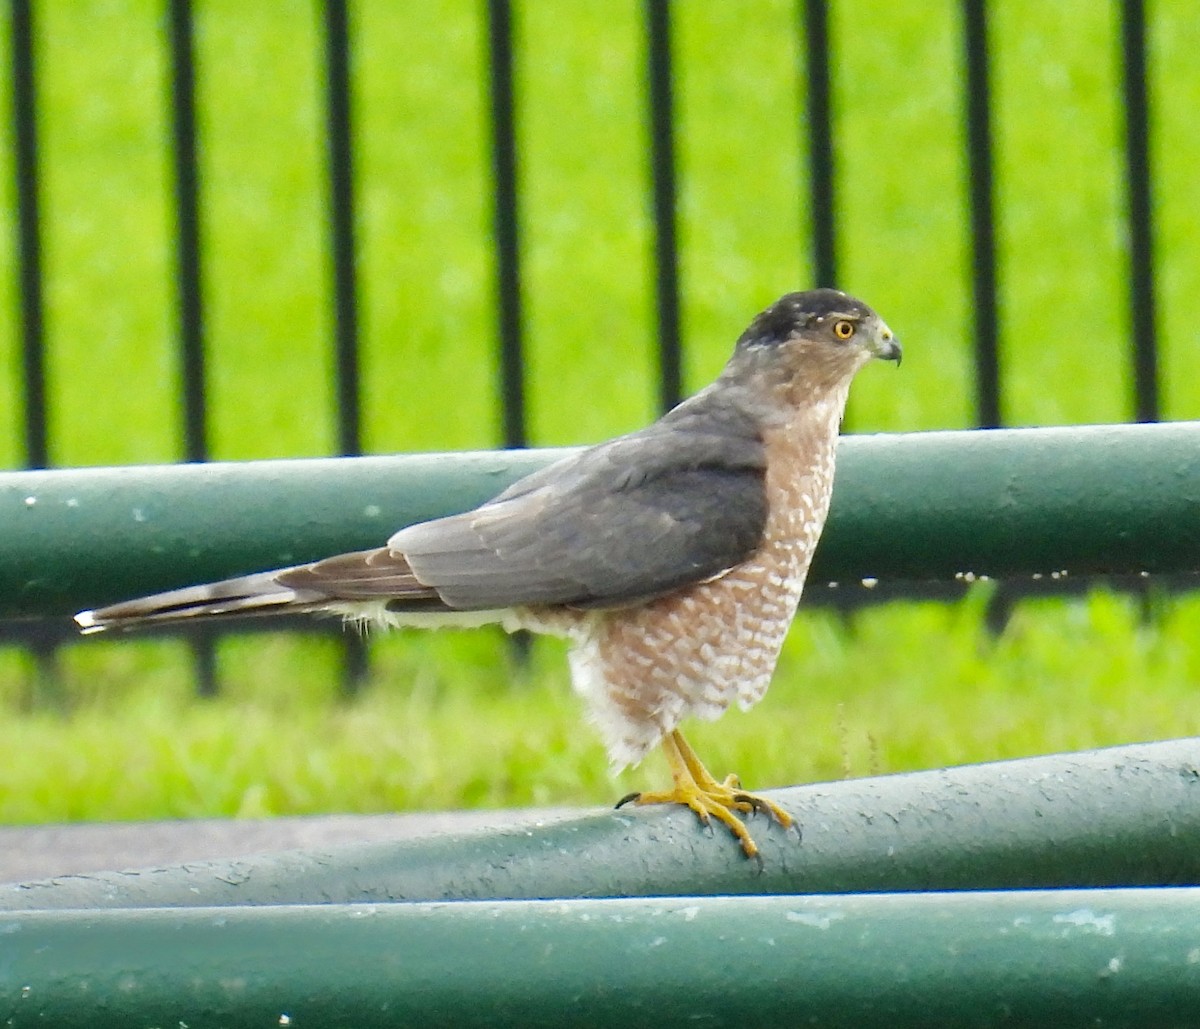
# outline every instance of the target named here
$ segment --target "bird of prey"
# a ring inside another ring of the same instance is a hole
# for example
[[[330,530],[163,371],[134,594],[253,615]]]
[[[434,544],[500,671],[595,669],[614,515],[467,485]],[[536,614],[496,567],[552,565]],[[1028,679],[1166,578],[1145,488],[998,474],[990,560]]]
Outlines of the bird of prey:
[[[382,547],[119,603],[75,616],[83,631],[249,613],[333,612],[355,621],[393,626],[473,626],[489,623],[567,637],[572,677],[616,767],[636,763],[661,742],[673,777],[671,789],[630,795],[621,802],[687,804],[705,824],[716,817],[738,838],[746,855],[757,858],[757,847],[739,815],[762,810],[790,829],[793,818],[774,802],[744,791],[734,774],[719,782],[708,772],[678,731],[684,718],[716,719],[735,701],[747,709],[763,697],[798,602],[830,502],[838,433],[851,379],[872,357],[899,362],[902,350],[887,325],[866,304],[834,289],[788,293],[752,320],[716,381],[645,428],[573,454],[523,478],[477,509],[402,528]]]

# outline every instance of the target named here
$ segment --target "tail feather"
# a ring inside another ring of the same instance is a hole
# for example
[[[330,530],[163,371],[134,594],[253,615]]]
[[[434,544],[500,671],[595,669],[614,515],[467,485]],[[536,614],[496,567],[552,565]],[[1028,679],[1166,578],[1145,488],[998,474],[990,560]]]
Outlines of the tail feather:
[[[283,586],[276,579],[278,571],[239,577],[208,584],[169,591],[78,613],[74,618],[84,635],[112,629],[185,620],[198,617],[233,616],[278,613],[284,608],[298,612],[318,609],[329,599],[317,593]]]
[[[425,586],[416,578],[403,555],[382,548],[338,555],[318,562],[263,572],[146,596],[77,614],[75,620],[84,635],[115,628],[126,628],[203,618],[325,611],[356,619],[395,621],[392,615],[410,608],[419,613],[450,611],[435,589]]]

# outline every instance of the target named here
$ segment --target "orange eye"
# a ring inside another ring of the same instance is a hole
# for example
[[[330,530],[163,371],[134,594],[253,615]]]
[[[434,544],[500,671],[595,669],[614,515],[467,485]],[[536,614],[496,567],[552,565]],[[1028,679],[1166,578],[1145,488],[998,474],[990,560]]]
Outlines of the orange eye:
[[[843,319],[834,323],[833,328],[834,335],[840,340],[848,340],[855,334],[855,325],[850,321]]]

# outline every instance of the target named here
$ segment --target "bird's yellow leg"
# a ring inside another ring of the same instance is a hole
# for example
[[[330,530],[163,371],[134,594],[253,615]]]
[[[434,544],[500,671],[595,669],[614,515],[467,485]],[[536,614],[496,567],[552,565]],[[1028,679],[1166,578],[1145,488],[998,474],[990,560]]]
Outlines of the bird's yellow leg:
[[[715,818],[725,824],[739,841],[747,857],[758,858],[758,848],[742,821],[734,812],[750,812],[761,809],[770,812],[784,827],[790,827],[794,822],[788,813],[772,802],[740,790],[737,776],[731,775],[723,782],[718,782],[706,769],[677,730],[663,739],[663,748],[673,779],[673,789],[665,791],[636,793],[623,799],[617,806],[631,801],[639,805],[662,803],[678,803],[688,806],[705,825]]]
[[[732,772],[721,784],[715,780],[680,733],[676,730],[671,735],[681,757],[695,781],[704,788],[731,791],[740,810],[765,810],[784,828],[791,828],[795,822],[792,816],[780,806],[767,798],[741,790],[739,777]]]

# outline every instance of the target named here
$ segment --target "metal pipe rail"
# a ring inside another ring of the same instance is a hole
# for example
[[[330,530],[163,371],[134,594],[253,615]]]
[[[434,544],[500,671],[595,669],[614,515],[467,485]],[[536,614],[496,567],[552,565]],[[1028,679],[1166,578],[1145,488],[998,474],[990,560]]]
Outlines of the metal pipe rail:
[[[6,912],[24,909],[298,904],[629,896],[784,894],[1087,887],[1200,885],[1200,738],[788,788],[768,793],[797,817],[802,839],[760,819],[751,824],[764,859],[761,872],[723,831],[707,833],[687,809],[672,807],[597,812],[537,826],[358,844],[332,850],[293,852],[130,872],[114,872],[0,886],[0,938]]]
[[[1200,422],[1012,430],[936,432],[844,438],[829,525],[812,569],[812,581],[945,580],[966,573],[1003,577],[1043,574],[1124,574],[1200,571]],[[103,602],[378,545],[403,524],[472,507],[564,451],[508,452],[0,473],[0,618],[62,616]]]
[[[137,1025],[308,1026],[693,1026],[815,1025],[861,1029],[933,1025],[1090,1027],[1195,1025],[1200,1006],[1200,889],[1133,890],[513,902],[24,912],[0,918],[0,1018],[5,1026],[110,1027]]]

